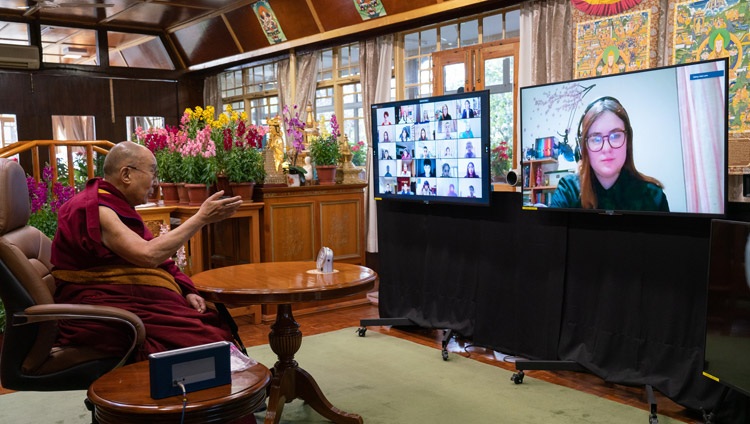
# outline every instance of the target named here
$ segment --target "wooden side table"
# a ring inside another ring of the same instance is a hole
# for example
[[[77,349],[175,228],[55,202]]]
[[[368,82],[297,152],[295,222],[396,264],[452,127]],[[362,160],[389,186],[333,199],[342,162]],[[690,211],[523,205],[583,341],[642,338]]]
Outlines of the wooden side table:
[[[268,408],[265,420],[265,424],[279,424],[284,404],[298,398],[302,399],[321,415],[337,424],[360,424],[364,421],[360,415],[345,412],[335,407],[329,402],[312,376],[298,365],[294,357],[302,343],[302,333],[292,314],[292,304],[309,301],[334,299],[353,296],[371,290],[378,275],[370,268],[344,263],[334,263],[335,272],[327,274],[315,273],[316,262],[266,262],[225,267],[208,270],[194,276],[193,280],[196,287],[206,299],[218,303],[248,304],[269,303],[278,305],[278,314],[269,334],[269,344],[279,360],[274,364],[273,378],[269,388]]]
[[[149,365],[147,360],[113,370],[101,377],[92,384],[88,390],[87,397],[95,406],[94,416],[99,424],[108,424],[179,423],[182,415],[183,403],[182,395],[155,400],[150,397]],[[246,370],[232,374],[232,380],[230,384],[188,393],[184,422],[197,424],[210,423],[229,423],[250,415],[264,403],[271,374],[268,368],[259,363]]]

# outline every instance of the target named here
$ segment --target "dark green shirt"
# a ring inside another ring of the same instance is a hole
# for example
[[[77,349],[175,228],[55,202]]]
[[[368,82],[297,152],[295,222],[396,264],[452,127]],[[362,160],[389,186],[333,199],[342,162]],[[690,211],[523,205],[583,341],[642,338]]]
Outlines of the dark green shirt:
[[[662,189],[655,184],[638,179],[628,172],[623,170],[614,185],[608,189],[603,188],[597,179],[593,179],[594,190],[597,197],[598,204],[597,209],[607,210],[660,211],[668,212],[669,208],[667,199]],[[578,174],[572,174],[564,177],[560,180],[551,200],[550,207],[565,208],[581,208],[580,189],[580,182]]]

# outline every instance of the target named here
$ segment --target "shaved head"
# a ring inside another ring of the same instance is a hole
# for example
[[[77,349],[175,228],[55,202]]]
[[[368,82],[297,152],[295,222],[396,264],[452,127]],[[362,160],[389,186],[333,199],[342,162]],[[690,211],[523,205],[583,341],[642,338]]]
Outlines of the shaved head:
[[[105,179],[109,180],[117,175],[122,167],[127,166],[136,166],[143,161],[143,159],[149,157],[144,154],[152,155],[146,147],[130,141],[124,141],[114,145],[105,158],[104,165],[104,171]]]

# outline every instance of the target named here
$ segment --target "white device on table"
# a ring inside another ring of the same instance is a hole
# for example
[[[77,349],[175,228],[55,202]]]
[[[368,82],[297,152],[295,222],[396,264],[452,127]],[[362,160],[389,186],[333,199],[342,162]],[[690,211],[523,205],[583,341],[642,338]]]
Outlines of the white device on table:
[[[330,248],[326,247],[322,247],[318,253],[317,260],[317,265],[316,269],[322,273],[330,273],[334,272],[333,265],[333,252]]]

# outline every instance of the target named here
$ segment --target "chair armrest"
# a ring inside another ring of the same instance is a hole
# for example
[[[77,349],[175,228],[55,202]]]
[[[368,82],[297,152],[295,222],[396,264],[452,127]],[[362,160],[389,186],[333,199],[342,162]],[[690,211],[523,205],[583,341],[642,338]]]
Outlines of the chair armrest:
[[[133,341],[127,353],[123,358],[118,367],[124,364],[136,347],[144,342],[146,335],[145,327],[142,321],[138,316],[131,312],[120,308],[107,306],[74,304],[44,304],[28,307],[22,312],[13,314],[12,325],[21,325],[49,321],[76,319],[114,321],[126,324],[133,332]]]

